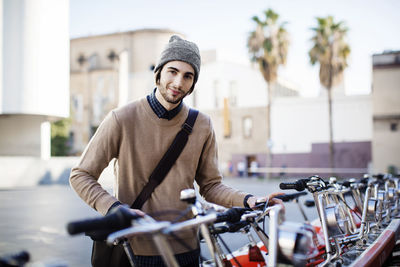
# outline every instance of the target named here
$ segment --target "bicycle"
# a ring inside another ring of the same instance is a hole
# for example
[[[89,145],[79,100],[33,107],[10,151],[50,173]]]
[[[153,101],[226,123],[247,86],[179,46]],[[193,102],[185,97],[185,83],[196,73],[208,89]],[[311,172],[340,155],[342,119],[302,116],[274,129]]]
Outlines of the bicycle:
[[[112,244],[124,242],[129,237],[146,234],[152,235],[158,250],[167,266],[178,266],[173,254],[165,238],[183,229],[199,228],[212,259],[202,260],[202,266],[276,266],[280,263],[290,264],[296,266],[356,266],[360,264],[374,266],[379,258],[369,256],[375,253],[376,242],[382,242],[387,237],[397,240],[397,233],[400,233],[399,206],[399,197],[400,193],[399,178],[386,175],[367,176],[359,181],[352,179],[340,183],[332,177],[328,182],[317,176],[301,179],[293,183],[281,183],[281,189],[308,190],[313,196],[315,202],[308,201],[306,206],[315,206],[318,212],[318,219],[309,222],[303,210],[304,223],[285,221],[281,206],[267,207],[268,202],[260,203],[255,210],[240,208],[225,209],[211,204],[199,203],[193,190],[186,190],[181,193],[181,199],[189,203],[186,212],[192,212],[195,218],[180,222],[159,222],[148,216],[143,217],[131,216],[118,224],[112,224],[114,230],[108,234],[107,243]],[[250,238],[246,248],[233,251],[229,250],[220,235],[240,231],[244,233]],[[92,230],[110,228],[110,224],[104,226],[107,217],[86,221],[85,227],[74,233]],[[302,192],[283,197],[299,202],[298,198],[307,193]],[[269,231],[259,225],[269,216]],[[393,250],[393,245],[380,246],[387,254]],[[256,239],[250,232],[250,228],[254,231],[260,241],[256,243]],[[222,246],[229,251],[224,253]],[[75,222],[75,226],[83,223]]]

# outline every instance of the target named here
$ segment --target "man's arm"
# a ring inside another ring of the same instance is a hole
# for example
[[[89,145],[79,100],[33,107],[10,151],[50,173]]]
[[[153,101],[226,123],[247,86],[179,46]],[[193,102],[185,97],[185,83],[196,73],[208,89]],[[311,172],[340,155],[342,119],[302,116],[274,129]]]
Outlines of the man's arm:
[[[108,165],[113,158],[118,158],[121,132],[120,126],[114,113],[110,112],[103,121],[90,141],[80,159],[80,161],[77,166],[72,169],[70,177],[70,183],[72,187],[85,202],[93,208],[102,214],[105,215],[111,206],[118,200],[107,192],[98,182],[98,179],[101,173]]]
[[[244,198],[249,194],[244,192],[234,189],[222,183],[222,177],[219,171],[218,166],[217,146],[215,134],[210,119],[209,124],[210,129],[209,134],[203,148],[199,161],[196,177],[196,181],[199,185],[200,189],[200,194],[208,201],[226,207],[239,206],[244,207]]]
[[[275,199],[274,196],[280,195],[283,193],[274,193],[267,197],[260,197],[237,190],[223,184],[222,181],[222,177],[219,171],[218,166],[217,147],[215,134],[210,120],[210,134],[204,146],[199,162],[199,166],[197,171],[196,180],[200,188],[200,193],[207,201],[227,207],[240,206],[251,208],[255,207],[257,201],[269,198],[269,205],[279,204],[283,206],[283,202],[279,199]]]

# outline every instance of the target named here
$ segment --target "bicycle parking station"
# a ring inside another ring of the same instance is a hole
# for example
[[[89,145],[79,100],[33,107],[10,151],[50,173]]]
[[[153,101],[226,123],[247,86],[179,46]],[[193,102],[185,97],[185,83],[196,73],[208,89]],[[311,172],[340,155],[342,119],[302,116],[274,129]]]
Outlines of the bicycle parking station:
[[[399,196],[398,177],[387,175],[372,175],[360,180],[345,180],[325,179],[315,176],[289,183],[281,183],[284,189],[291,188],[290,194],[280,197],[293,203],[286,202],[285,206],[296,205],[298,214],[295,218],[290,214],[285,214],[276,207],[265,207],[265,203],[260,203],[257,210],[239,209],[226,209],[194,198],[192,193],[189,189],[182,196],[182,200],[187,199],[188,205],[187,211],[193,214],[193,219],[177,222],[157,221],[149,217],[143,218],[128,218],[128,226],[125,224],[123,229],[115,230],[108,235],[109,244],[133,235],[159,234],[155,239],[164,252],[164,258],[170,257],[167,266],[174,266],[173,257],[168,251],[168,242],[162,241],[164,237],[170,238],[182,228],[200,228],[202,233],[202,266],[278,266],[282,264],[297,266],[399,266],[398,250],[399,228]],[[248,240],[242,248],[231,247],[230,235],[241,235]],[[314,209],[318,215],[317,219],[309,215]],[[93,223],[87,223],[88,227],[92,227]],[[94,217],[101,220],[106,217]],[[265,217],[265,227],[263,222]]]
[[[390,267],[390,261],[397,261],[391,255],[400,234],[399,199],[400,193],[399,178],[391,175],[368,175],[359,181],[352,179],[340,182],[333,178],[327,181],[318,176],[313,176],[290,183],[280,183],[281,190],[293,189],[301,192],[279,197],[287,201],[294,201],[299,204],[299,209],[304,210],[299,200],[308,191],[314,199],[314,203],[307,202],[306,206],[315,206],[318,212],[318,219],[309,222],[303,210],[304,222],[295,222],[285,221],[281,206],[267,206],[268,203],[260,203],[258,209],[252,210],[241,208],[226,209],[209,203],[202,203],[196,199],[195,191],[185,189],[181,195],[181,200],[186,201],[190,208],[187,210],[193,213],[193,219],[180,222],[158,222],[148,217],[131,220],[133,224],[128,228],[119,230],[109,235],[107,240],[108,244],[114,244],[123,239],[138,235],[152,235],[166,266],[178,266],[168,246],[165,237],[187,228],[200,229],[201,235],[211,255],[210,259],[201,261],[203,266],[258,266],[277,266],[282,263],[297,266],[379,266],[385,263]],[[232,252],[220,236],[225,233],[240,231],[249,236],[249,242],[244,248]],[[260,225],[267,217],[269,221],[268,229]]]

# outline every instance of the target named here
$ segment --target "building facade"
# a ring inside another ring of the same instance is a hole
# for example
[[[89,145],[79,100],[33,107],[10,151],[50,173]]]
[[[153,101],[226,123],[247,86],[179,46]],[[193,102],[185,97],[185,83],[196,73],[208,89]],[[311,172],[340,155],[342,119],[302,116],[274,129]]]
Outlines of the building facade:
[[[271,141],[266,140],[266,121],[267,85],[257,67],[222,61],[216,57],[212,58],[208,57],[207,63],[202,65],[202,72],[193,97],[195,106],[211,116],[216,133],[219,149],[219,158],[221,168],[226,175],[239,175],[238,167],[244,165],[247,171],[251,173],[251,168],[262,168],[261,172],[266,171],[276,173],[273,169],[296,169],[303,168],[302,173],[288,173],[288,175],[298,174],[303,176],[307,174],[315,174],[312,170],[326,171],[320,175],[329,174],[329,142],[328,103],[326,91],[322,91],[318,97],[302,97],[294,84],[289,81],[279,79],[276,87],[272,88],[271,121]],[[360,176],[362,172],[367,172],[371,164],[372,112],[370,95],[347,96],[342,83],[333,90],[333,112],[335,155],[335,165],[341,175],[353,175]],[[272,152],[271,162],[267,161],[266,154],[268,146]],[[268,170],[264,167],[273,167]]]
[[[202,64],[201,73],[194,92],[185,99],[186,103],[210,115],[216,132],[219,149],[219,158],[221,169],[226,175],[238,175],[238,163],[244,163],[246,171],[249,167],[262,168],[267,166],[266,152],[268,145],[272,151],[272,167],[299,168],[327,168],[329,160],[329,143],[327,95],[323,93],[318,97],[304,98],[290,81],[279,80],[276,87],[272,88],[271,127],[272,141],[266,140],[266,122],[267,85],[256,66],[239,64],[219,59],[216,51],[202,51]],[[74,153],[80,154],[104,117],[112,109],[129,101],[143,97],[153,90],[154,80],[152,68],[173,31],[152,29],[80,38],[71,40],[71,110],[72,120],[71,137]],[[371,96],[345,96],[343,84],[334,89],[333,110],[335,153],[336,167],[358,169],[365,173],[371,162],[372,115],[371,106]]]
[[[373,102],[373,137],[372,141],[373,149],[373,157],[374,167],[377,171],[384,172],[395,169],[400,170],[400,51],[390,51],[380,54],[373,55],[373,84],[372,88]]]
[[[69,4],[68,0],[53,1],[49,0],[26,0],[16,1],[6,0],[0,2],[1,15],[0,20],[0,116],[0,156],[19,156],[40,157],[46,159],[50,157],[50,121],[58,120],[69,116],[69,65],[68,61],[69,53]]]
[[[224,121],[226,116],[222,110],[205,110],[211,116],[216,131],[219,148],[219,156],[222,168],[225,174],[238,175],[238,166],[244,163],[247,169],[251,167],[251,163],[255,162],[257,167],[265,167],[293,169],[300,168],[309,170],[287,172],[290,175],[297,175],[314,174],[312,170],[329,169],[329,144],[328,119],[328,109],[326,97],[307,98],[299,97],[275,97],[271,109],[271,143],[265,138],[267,130],[265,126],[266,114],[265,106],[243,107],[229,107],[229,114],[231,130],[229,135],[224,134]],[[349,175],[359,176],[367,172],[372,160],[371,142],[372,134],[372,111],[370,95],[354,96],[343,96],[334,97],[333,106],[335,165],[340,171],[342,176]],[[272,163],[268,166],[266,154],[268,145],[272,152]],[[328,174],[328,170],[318,174],[322,176]],[[277,173],[271,169],[270,172]]]
[[[133,31],[71,39],[70,66],[71,116],[71,128],[70,135],[71,153],[77,155],[81,153],[99,125],[109,111],[130,101],[144,97],[153,89],[154,83],[153,69],[161,52],[171,36],[177,32],[161,29],[145,29]]]

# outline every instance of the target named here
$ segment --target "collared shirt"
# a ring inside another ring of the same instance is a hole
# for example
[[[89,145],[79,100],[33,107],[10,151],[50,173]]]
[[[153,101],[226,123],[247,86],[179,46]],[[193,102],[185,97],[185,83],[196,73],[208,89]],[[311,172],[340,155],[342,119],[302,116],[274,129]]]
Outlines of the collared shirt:
[[[162,106],[162,105],[157,99],[155,95],[157,88],[155,88],[151,94],[147,95],[147,100],[150,106],[155,113],[159,118],[170,120],[174,118],[180,111],[181,110],[183,105],[181,101],[179,105],[173,109],[169,111]]]

